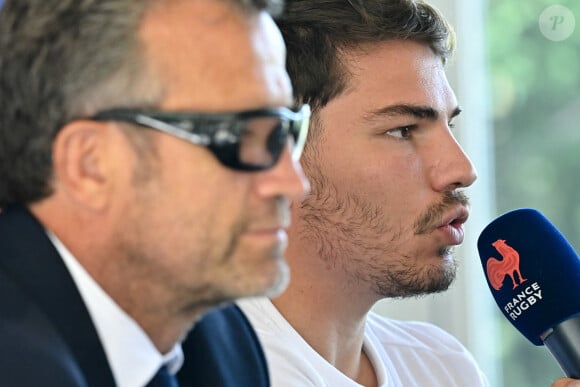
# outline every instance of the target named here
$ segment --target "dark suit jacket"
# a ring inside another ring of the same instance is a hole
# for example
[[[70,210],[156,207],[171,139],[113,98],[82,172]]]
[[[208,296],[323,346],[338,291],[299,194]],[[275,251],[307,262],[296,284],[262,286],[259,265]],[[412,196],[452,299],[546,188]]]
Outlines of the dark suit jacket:
[[[115,385],[109,364],[87,309],[65,265],[40,224],[25,208],[15,206],[4,210],[0,215],[0,385],[24,387],[107,387]],[[185,362],[179,376],[182,387],[191,386],[269,386],[267,369],[263,353],[254,332],[238,307],[228,307],[208,314],[190,334],[184,345]]]
[[[254,330],[241,310],[235,305],[208,313],[195,327],[183,344],[185,359],[184,365],[178,375],[180,386],[237,387],[268,387],[270,383],[266,360],[260,344]],[[195,383],[191,383],[192,379]]]

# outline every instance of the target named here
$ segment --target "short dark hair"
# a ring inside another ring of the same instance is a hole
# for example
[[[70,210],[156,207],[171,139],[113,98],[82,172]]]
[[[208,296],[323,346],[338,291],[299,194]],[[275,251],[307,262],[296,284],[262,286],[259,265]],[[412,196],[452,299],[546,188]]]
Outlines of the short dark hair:
[[[72,119],[89,115],[99,110],[114,106],[153,106],[160,100],[162,91],[148,68],[137,32],[144,15],[152,4],[167,0],[4,0],[0,14],[0,207],[15,203],[27,204],[41,199],[51,194],[52,164],[52,143],[60,128]],[[284,0],[226,0],[248,12],[263,10],[278,14]]]
[[[357,50],[370,43],[394,40],[410,40],[426,44],[445,62],[454,50],[455,36],[451,26],[435,8],[420,0],[288,0],[282,15],[277,21],[287,45],[287,67],[298,103],[309,103],[314,111],[323,107],[332,99],[344,91],[348,84],[348,71],[341,58],[341,53],[346,50]]]

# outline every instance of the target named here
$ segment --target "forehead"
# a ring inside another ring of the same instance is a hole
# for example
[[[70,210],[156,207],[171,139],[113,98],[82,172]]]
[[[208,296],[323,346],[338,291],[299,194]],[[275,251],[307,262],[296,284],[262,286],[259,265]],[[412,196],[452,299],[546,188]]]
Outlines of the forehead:
[[[173,0],[158,3],[146,15],[141,27],[140,34],[150,66],[162,83],[166,98],[162,105],[167,109],[230,110],[287,104],[292,97],[285,69],[285,48],[280,34],[273,21],[265,12],[243,13],[226,1],[206,0]]]
[[[346,52],[344,58],[351,75],[349,86],[344,97],[351,98],[365,98],[367,105],[370,103],[384,106],[404,103],[431,106],[441,109],[455,109],[457,104],[455,96],[447,80],[441,59],[426,45],[411,41],[394,40],[377,43],[366,46],[361,50]]]

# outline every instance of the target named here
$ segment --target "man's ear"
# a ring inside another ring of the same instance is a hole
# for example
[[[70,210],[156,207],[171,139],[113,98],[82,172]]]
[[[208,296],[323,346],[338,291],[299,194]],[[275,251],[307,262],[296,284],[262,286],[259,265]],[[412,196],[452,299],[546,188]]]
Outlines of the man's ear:
[[[55,189],[60,191],[78,204],[96,210],[101,210],[106,206],[111,188],[111,164],[107,157],[108,143],[111,139],[110,132],[110,124],[86,120],[79,120],[72,122],[61,128],[53,144],[53,163],[55,179]]]

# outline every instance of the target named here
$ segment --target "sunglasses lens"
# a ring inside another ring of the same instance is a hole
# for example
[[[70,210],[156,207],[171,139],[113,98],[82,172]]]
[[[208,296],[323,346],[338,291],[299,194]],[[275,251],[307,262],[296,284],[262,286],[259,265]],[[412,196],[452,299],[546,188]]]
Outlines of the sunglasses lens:
[[[245,169],[252,169],[256,170],[269,168],[276,164],[287,143],[289,134],[293,140],[292,158],[296,161],[299,160],[306,141],[309,126],[310,114],[310,109],[309,105],[303,105],[299,112],[289,114],[278,117],[266,117],[254,118],[248,121],[248,126],[245,130],[241,138],[239,153],[239,160]]]
[[[190,142],[196,145],[207,147],[224,166],[235,170],[256,171],[267,169],[275,165],[287,144],[289,135],[293,138],[292,156],[295,161],[299,160],[307,135],[311,108],[305,103],[298,113],[285,108],[280,108],[222,114],[218,113],[171,112],[132,109],[113,109],[97,113],[91,119],[103,121],[122,121],[163,132]]]
[[[239,162],[252,168],[262,169],[267,168],[275,164],[279,157],[286,143],[288,131],[284,128],[289,124],[278,117],[260,117],[248,120],[239,140]]]

